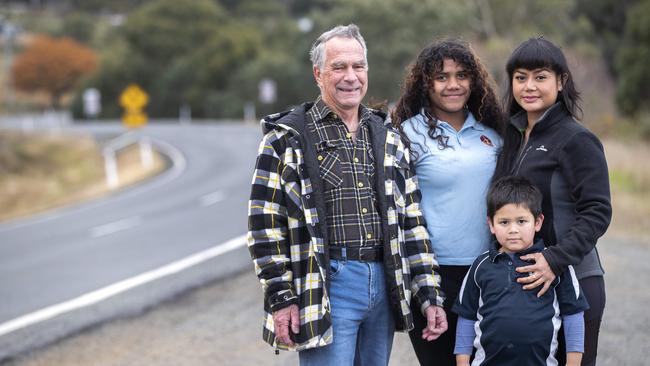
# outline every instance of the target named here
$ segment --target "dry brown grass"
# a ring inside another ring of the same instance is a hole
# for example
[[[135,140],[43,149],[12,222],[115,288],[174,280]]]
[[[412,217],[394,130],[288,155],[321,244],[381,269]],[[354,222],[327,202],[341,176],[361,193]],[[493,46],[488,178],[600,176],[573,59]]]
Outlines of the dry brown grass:
[[[105,182],[103,159],[95,142],[91,137],[54,135],[28,135],[3,130],[0,134],[0,208],[0,222],[99,197],[110,192]],[[118,156],[120,183],[122,187],[152,176],[160,172],[165,168],[166,162],[160,155],[154,153],[154,167],[148,171],[141,168],[137,146],[121,151]]]
[[[621,140],[605,139],[604,144],[609,167],[612,193],[613,217],[610,231],[618,235],[627,236],[635,236],[650,241],[650,161],[650,145],[646,142],[635,140]]]

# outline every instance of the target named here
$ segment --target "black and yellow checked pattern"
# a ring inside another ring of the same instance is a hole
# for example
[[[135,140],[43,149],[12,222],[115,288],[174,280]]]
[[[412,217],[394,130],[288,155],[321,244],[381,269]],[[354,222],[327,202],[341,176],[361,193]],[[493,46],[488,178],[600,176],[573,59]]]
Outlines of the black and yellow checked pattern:
[[[360,106],[360,120],[355,140],[342,120],[319,98],[306,114],[307,127],[318,139],[314,141],[319,167],[320,175],[323,180],[323,193],[325,205],[329,245],[342,247],[381,246],[381,218],[378,211],[375,184],[375,161],[368,128],[372,114],[366,107]]]
[[[300,308],[300,332],[296,337],[294,351],[327,345],[333,340],[327,286],[328,256],[325,240],[327,233],[323,203],[322,181],[319,176],[309,175],[309,166],[317,165],[316,150],[306,142],[309,138],[305,126],[305,113],[312,105],[306,104],[292,111],[267,117],[261,122],[266,133],[260,145],[253,178],[249,209],[248,247],[265,294],[265,317],[263,335],[265,341],[274,346],[287,349],[284,345],[276,345],[272,312],[295,302]],[[420,196],[416,180],[409,170],[409,155],[396,132],[382,125],[383,119],[373,113],[368,126],[377,167],[375,182],[381,216],[387,280],[390,285],[390,294],[397,330],[410,330],[413,326],[409,306],[411,294],[423,308],[432,304],[442,306],[443,296],[439,289],[439,277],[434,271],[437,267],[419,206]]]

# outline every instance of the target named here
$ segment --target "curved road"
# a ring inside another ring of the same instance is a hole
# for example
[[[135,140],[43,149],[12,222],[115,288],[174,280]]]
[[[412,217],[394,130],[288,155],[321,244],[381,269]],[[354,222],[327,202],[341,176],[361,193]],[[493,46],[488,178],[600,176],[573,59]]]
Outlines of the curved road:
[[[173,162],[172,168],[143,184],[122,190],[96,201],[69,208],[57,210],[27,219],[0,225],[0,361],[26,350],[43,345],[92,325],[115,317],[135,314],[188,289],[251,266],[245,249],[214,251],[216,246],[234,238],[239,240],[229,242],[239,248],[246,229],[246,202],[254,160],[261,132],[257,126],[236,124],[192,125],[164,124],[145,127],[140,133],[151,137],[158,148],[166,152]],[[68,126],[63,133],[91,133],[103,140],[116,136],[124,129],[118,124]],[[179,265],[163,273],[154,271],[171,263]],[[56,305],[75,303],[72,308],[62,311]],[[188,258],[192,263],[178,263],[179,259]],[[204,253],[201,258],[191,257],[197,253]],[[121,290],[114,287],[116,283],[123,285]],[[153,275],[142,279],[142,273]],[[56,313],[44,313],[43,308]]]

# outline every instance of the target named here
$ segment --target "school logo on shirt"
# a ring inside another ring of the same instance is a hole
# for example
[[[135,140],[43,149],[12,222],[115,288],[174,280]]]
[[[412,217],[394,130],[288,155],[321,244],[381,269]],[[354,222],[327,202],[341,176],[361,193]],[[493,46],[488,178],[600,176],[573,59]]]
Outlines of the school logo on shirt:
[[[494,147],[493,143],[492,142],[487,136],[483,135],[481,135],[480,138],[481,141],[488,146],[493,147]]]

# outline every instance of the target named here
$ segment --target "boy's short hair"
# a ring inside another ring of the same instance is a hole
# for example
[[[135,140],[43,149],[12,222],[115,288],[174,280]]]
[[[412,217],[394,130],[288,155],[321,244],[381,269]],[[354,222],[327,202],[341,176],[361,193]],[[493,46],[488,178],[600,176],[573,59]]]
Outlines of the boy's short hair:
[[[539,189],[528,179],[520,176],[507,176],[499,179],[492,184],[487,195],[487,214],[490,220],[492,220],[497,210],[508,204],[512,204],[527,207],[536,219],[542,214],[542,195]]]

